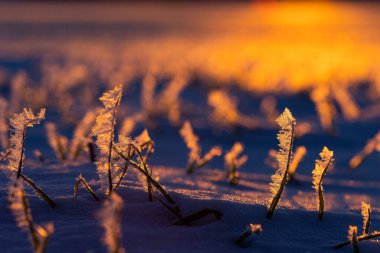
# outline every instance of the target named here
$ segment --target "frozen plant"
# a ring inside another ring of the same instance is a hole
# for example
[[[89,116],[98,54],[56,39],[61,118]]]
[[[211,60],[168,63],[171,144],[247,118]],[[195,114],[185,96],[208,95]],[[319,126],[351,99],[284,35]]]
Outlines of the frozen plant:
[[[107,247],[109,253],[124,253],[126,252],[122,245],[122,235],[121,226],[122,212],[123,200],[116,192],[112,192],[109,197],[105,202],[103,207],[99,214],[99,217],[101,221],[101,224],[104,230],[103,242]]]
[[[300,163],[301,163],[307,152],[307,150],[305,146],[298,146],[295,151],[289,168],[288,174],[289,178],[289,182],[294,181],[296,181],[296,172],[298,168]],[[275,149],[270,149],[268,153],[268,157],[265,159],[265,163],[269,166],[275,169],[279,168],[278,167],[278,162],[276,159],[278,153]]]
[[[266,120],[270,123],[274,123],[276,119],[279,115],[279,113],[277,109],[277,101],[275,97],[271,96],[265,96],[262,100],[260,105],[260,109],[261,113],[265,116]]]
[[[245,230],[241,236],[235,241],[236,244],[241,245],[242,245],[245,240],[252,235],[256,234],[257,235],[261,234],[262,230],[262,226],[259,224],[250,224],[246,226]]]
[[[360,241],[369,240],[375,238],[380,237],[380,233],[379,231],[375,231],[369,234],[369,230],[371,221],[371,208],[370,204],[367,204],[363,202],[362,201],[361,212],[363,219],[363,230],[361,235],[358,235],[358,231],[357,226],[349,226],[348,235],[348,240],[333,247],[334,249],[338,249],[348,245],[353,244],[354,249],[354,253],[359,251],[358,244]]]
[[[300,163],[301,163],[307,152],[307,150],[305,146],[300,146],[298,147],[297,147],[294,153],[292,161],[288,172],[290,181],[291,180],[295,180],[296,171]]]
[[[354,251],[354,253],[359,253],[359,249],[358,242],[359,244],[358,235],[358,230],[357,226],[351,226],[350,224],[348,231],[348,240],[352,243]]]
[[[367,142],[363,149],[353,157],[351,159],[349,163],[349,168],[352,170],[356,169],[377,149],[379,149],[380,145],[380,131],[378,131],[376,135],[374,137],[367,141]]]
[[[70,148],[68,157],[71,161],[77,159],[80,153],[84,148],[88,142],[91,129],[95,121],[98,112],[98,108],[93,110],[89,110],[82,119],[77,125],[74,130],[73,137],[70,144]]]
[[[45,125],[46,135],[47,133],[48,142],[50,146],[54,151],[55,154],[58,159],[62,160],[66,160],[67,156],[68,144],[68,139],[64,136],[59,134],[56,124],[55,124],[51,122],[47,122]]]
[[[257,128],[261,123],[255,118],[244,115],[238,111],[238,100],[230,95],[225,91],[221,90],[214,90],[209,92],[208,97],[208,105],[213,109],[211,119],[215,124],[217,126],[226,128],[230,130],[237,127],[241,127],[251,129]]]
[[[8,148],[9,144],[9,135],[8,137],[9,128],[8,117],[9,119],[8,112],[8,104],[7,100],[2,97],[0,97],[0,144],[1,148],[6,149]]]
[[[288,173],[292,158],[292,153],[294,137],[294,132],[296,123],[296,119],[292,115],[289,109],[285,108],[284,112],[275,120],[281,128],[277,136],[278,141],[279,139],[279,150],[277,156],[278,164],[278,168],[274,175],[273,174],[271,178],[272,182],[270,183],[271,199],[268,206],[267,218],[271,218],[279,201],[288,179]]]
[[[350,120],[350,121],[358,119],[360,117],[361,111],[359,106],[355,101],[351,95],[347,87],[344,86],[340,84],[339,84],[332,87],[332,94],[335,100],[338,104],[342,112],[343,116],[346,120]]]
[[[174,200],[164,188],[156,179],[152,177],[152,172],[146,162],[149,157],[150,152],[150,148],[146,146],[144,148],[144,143],[147,144],[151,142],[150,138],[146,130],[135,140],[132,140],[123,136],[119,136],[119,142],[115,144],[114,149],[116,153],[115,158],[115,165],[118,167],[127,169],[129,164],[141,174],[140,179],[143,184],[145,184],[149,194],[149,197],[152,197],[176,216],[179,220],[173,224],[180,225],[189,225],[198,220],[210,215],[214,216],[216,220],[220,220],[222,213],[217,210],[206,208],[184,217],[181,213],[181,211]],[[126,163],[119,162],[117,158],[121,158]],[[158,191],[163,196],[163,200],[158,194]],[[147,150],[144,155],[142,152],[143,149]]]
[[[13,114],[10,119],[10,124],[12,128],[10,139],[10,154],[8,160],[9,160],[8,167],[9,172],[16,172],[18,178],[19,178],[23,168],[23,164],[25,156],[24,151],[25,151],[24,144],[26,136],[26,131],[27,127],[32,127],[37,124],[39,124],[41,120],[45,119],[45,108],[41,109],[38,115],[34,115],[32,110],[24,108],[23,112],[19,114]]]
[[[121,125],[121,127],[119,133],[125,136],[130,136],[133,130],[135,129],[136,125],[144,120],[144,115],[141,113],[137,113],[133,115],[124,119]]]
[[[330,96],[330,91],[329,87],[319,86],[321,87],[316,88],[312,91],[310,95],[311,99],[314,103],[318,114],[321,125],[325,132],[329,134],[333,134],[335,133],[335,129],[333,123],[337,113],[336,114],[336,109]]]
[[[150,201],[154,198],[161,204],[179,218],[182,218],[180,211],[174,200],[160,184],[157,180],[152,177],[152,172],[145,160],[148,157],[143,155],[141,146],[138,145],[137,142],[129,138],[119,135],[118,141],[113,147],[116,154],[115,157],[115,167],[119,168],[122,174],[118,176],[119,180],[115,187],[118,187],[127,170],[130,165],[138,171],[138,172],[142,174],[139,178],[142,183],[148,191],[149,201]],[[161,194],[164,197],[165,201],[161,200],[159,196],[155,193],[153,188],[157,189]]]
[[[76,178],[76,182],[74,186],[74,193],[73,195],[75,199],[77,197],[80,184],[82,184],[85,188],[91,195],[94,199],[98,201],[99,199],[96,195],[92,188],[90,186],[82,175],[81,174]]]
[[[243,144],[239,142],[236,142],[229,151],[229,152],[225,154],[224,158],[225,162],[225,167],[227,171],[227,172],[226,176],[229,181],[231,185],[237,185],[238,183],[239,176],[238,169],[247,162],[248,158],[246,155],[239,157],[239,155],[243,152],[244,148]]]
[[[29,202],[24,193],[22,182],[20,179],[16,179],[12,185],[9,190],[9,207],[13,214],[16,220],[18,227],[23,230],[28,231],[29,236],[33,249],[34,253],[41,253],[45,252],[46,247],[51,235],[54,231],[54,227],[52,223],[41,226],[34,224],[32,215],[31,210],[29,206]]]
[[[118,85],[113,89],[109,91],[104,93],[100,100],[103,103],[104,107],[100,112],[96,119],[95,125],[92,130],[92,135],[96,137],[96,144],[98,151],[96,164],[97,166],[97,171],[101,184],[102,188],[110,195],[113,189],[112,174],[112,166],[111,162],[113,149],[112,149],[114,141],[114,130],[116,122],[116,113],[117,109],[120,104],[122,95],[122,85]]]
[[[18,114],[13,114],[10,119],[10,125],[12,128],[9,144],[10,142],[9,154],[8,159],[8,163],[6,171],[10,177],[15,173],[17,179],[21,178],[33,188],[43,200],[45,200],[50,206],[54,207],[56,206],[54,202],[30,179],[23,174],[23,166],[25,155],[24,153],[25,149],[24,144],[25,146],[26,131],[28,127],[32,127],[40,123],[45,117],[45,108],[41,109],[38,115],[34,115],[33,111],[30,109],[26,109],[24,108],[23,112]]]
[[[45,160],[45,159],[42,153],[39,149],[35,149],[33,152],[33,153],[36,159],[37,158],[42,164]]]
[[[115,147],[119,150],[126,153],[128,158],[130,159],[134,156],[138,157],[137,158],[137,162],[140,166],[145,172],[147,174],[152,177],[152,169],[148,164],[148,160],[150,156],[154,151],[154,141],[150,137],[148,131],[145,129],[142,133],[133,140],[131,138],[127,138],[119,134],[119,140]],[[121,181],[124,177],[128,168],[129,164],[125,161],[120,163],[120,159],[116,159],[115,164],[117,171],[122,171],[115,177],[117,182],[115,188],[116,189],[120,185]],[[153,189],[150,181],[143,175],[139,172],[139,179],[142,184],[144,188],[148,193],[148,197],[149,201],[153,201]]]
[[[221,148],[216,146],[212,147],[201,159],[201,148],[199,144],[199,137],[195,134],[189,121],[185,121],[181,129],[180,130],[180,134],[184,140],[189,151],[187,167],[187,172],[190,174],[207,164],[213,157],[221,155]]]
[[[155,116],[165,116],[171,124],[178,125],[180,121],[181,111],[181,103],[180,94],[188,84],[189,80],[189,76],[184,72],[173,75],[170,81],[161,92],[157,92],[157,81],[155,75],[152,73],[148,73],[144,78],[142,84],[141,101],[143,113],[143,117],[148,124],[152,124],[152,121]]]
[[[371,222],[371,205],[364,202],[362,202],[361,205],[361,212],[363,219],[363,227],[362,236],[368,235],[369,233],[370,226]]]
[[[324,198],[322,181],[326,174],[327,170],[333,166],[333,160],[334,162],[333,154],[334,156],[333,151],[331,151],[326,147],[325,146],[320,154],[319,154],[321,159],[317,159],[315,162],[315,167],[312,173],[313,177],[313,187],[316,191],[317,195],[318,211],[318,216],[321,221],[323,219],[324,209]]]

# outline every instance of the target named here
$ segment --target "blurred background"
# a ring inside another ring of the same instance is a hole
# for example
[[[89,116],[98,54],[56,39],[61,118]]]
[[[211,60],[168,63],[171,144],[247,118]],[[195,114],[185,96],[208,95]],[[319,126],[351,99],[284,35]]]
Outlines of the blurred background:
[[[10,100],[11,111],[16,111],[26,105],[35,108],[45,106],[55,111],[69,124],[82,117],[88,109],[98,104],[97,98],[106,89],[123,82],[126,95],[132,101],[125,110],[129,115],[136,112],[153,110],[151,103],[160,108],[157,113],[175,124],[179,124],[181,119],[204,114],[203,108],[228,107],[223,101],[229,100],[229,114],[235,109],[258,111],[261,103],[263,108],[274,108],[277,101],[275,97],[261,101],[266,95],[275,96],[305,94],[321,110],[333,111],[334,104],[346,119],[359,119],[360,106],[367,108],[365,116],[375,117],[378,108],[380,88],[380,5],[375,2],[331,2],[243,1],[144,1],[140,2],[120,1],[0,1],[0,86],[3,97]],[[244,126],[251,126],[258,123],[241,119]],[[173,103],[177,109],[169,109]]]

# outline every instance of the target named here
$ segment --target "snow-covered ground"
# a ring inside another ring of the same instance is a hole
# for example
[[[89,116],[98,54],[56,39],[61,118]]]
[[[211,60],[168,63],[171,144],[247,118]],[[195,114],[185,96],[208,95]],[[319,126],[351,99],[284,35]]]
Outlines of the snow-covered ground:
[[[318,134],[296,140],[296,145],[301,143],[308,148],[308,155],[299,168],[298,183],[288,185],[278,208],[271,220],[265,218],[269,189],[270,176],[275,171],[263,164],[267,148],[276,148],[275,130],[250,133],[213,135],[210,131],[204,129],[201,139],[201,144],[214,143],[228,147],[232,139],[241,140],[245,143],[249,161],[241,170],[241,179],[238,186],[231,186],[225,180],[221,157],[195,174],[188,176],[184,168],[187,153],[182,141],[174,128],[164,131],[153,131],[152,135],[158,145],[152,160],[154,175],[159,177],[161,183],[175,199],[185,215],[207,207],[223,211],[223,220],[194,226],[177,226],[172,224],[177,220],[157,202],[148,202],[147,195],[143,190],[134,173],[130,173],[119,192],[124,200],[122,228],[123,232],[123,244],[128,252],[221,252],[244,251],[271,252],[337,252],[329,247],[346,240],[348,224],[361,227],[360,202],[364,201],[373,205],[372,230],[378,230],[380,226],[378,202],[380,186],[378,182],[378,154],[375,154],[356,171],[350,172],[347,168],[347,160],[366,142],[365,126],[358,124],[352,124],[353,130],[347,130],[342,126],[340,137],[333,138]],[[36,181],[56,202],[58,207],[53,210],[31,192],[27,190],[36,223],[54,222],[55,230],[48,247],[48,252],[104,252],[105,249],[101,242],[103,232],[96,214],[102,206],[101,202],[94,201],[88,193],[81,189],[78,199],[72,197],[74,180],[81,172],[88,180],[97,178],[95,165],[84,160],[80,162],[63,164],[51,157],[44,163],[40,163],[29,156],[25,165],[24,173]],[[324,221],[318,221],[316,207],[316,197],[311,184],[311,171],[314,166],[313,162],[324,143],[334,150],[336,157],[336,165],[333,171],[329,171],[324,181],[326,202],[326,212]],[[1,176],[1,211],[2,215],[0,247],[7,252],[23,252],[31,250],[26,234],[17,228],[13,217],[7,207],[7,178]],[[263,233],[255,238],[251,245],[244,249],[237,247],[233,242],[241,234],[245,225],[251,223],[258,223],[263,225]],[[36,132],[39,139],[27,144],[27,149],[43,146],[45,141],[37,128],[29,131],[32,138]],[[377,252],[380,246],[376,241],[359,243],[364,252]],[[351,246],[338,252],[350,252]],[[362,130],[363,134],[356,137],[354,133]],[[97,183],[92,181],[95,188]]]

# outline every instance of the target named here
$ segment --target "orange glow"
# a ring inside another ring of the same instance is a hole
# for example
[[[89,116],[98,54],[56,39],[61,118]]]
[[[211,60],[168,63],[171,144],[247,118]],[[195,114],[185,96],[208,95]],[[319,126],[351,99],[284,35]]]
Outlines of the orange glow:
[[[380,19],[380,9],[376,3],[361,4],[353,3],[323,3],[281,2],[279,3],[245,3],[216,5],[176,5],[162,4],[152,5],[115,3],[107,5],[100,3],[88,6],[81,3],[74,6],[55,4],[23,5],[28,11],[18,20],[19,6],[10,4],[2,4],[4,8],[0,8],[0,23],[38,24],[36,30],[41,29],[41,37],[33,36],[27,32],[19,40],[6,33],[0,41],[0,51],[16,57],[23,57],[44,51],[65,56],[74,68],[76,62],[81,61],[81,73],[96,72],[107,83],[127,82],[136,77],[144,76],[154,70],[156,77],[175,76],[182,73],[193,73],[209,82],[223,85],[234,82],[246,89],[257,92],[295,92],[311,89],[316,86],[350,85],[358,81],[367,80],[379,83],[380,77]],[[116,36],[109,34],[107,28],[97,29],[95,35],[73,29],[64,29],[55,36],[43,31],[45,22],[64,26],[69,25],[97,24],[105,26],[114,23],[123,24]],[[46,71],[55,66],[48,63]],[[380,87],[378,83],[375,90],[380,94]],[[12,38],[11,44],[6,38]]]

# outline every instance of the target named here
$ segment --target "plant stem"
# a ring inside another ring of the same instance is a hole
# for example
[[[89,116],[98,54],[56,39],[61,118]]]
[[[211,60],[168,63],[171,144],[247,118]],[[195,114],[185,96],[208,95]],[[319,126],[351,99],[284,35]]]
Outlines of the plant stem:
[[[26,125],[27,125],[26,123],[23,127],[22,134],[22,140],[21,145],[22,143],[21,150],[19,161],[17,172],[17,180],[20,177],[22,168],[23,166],[24,147],[25,136],[26,132]]]
[[[80,175],[74,186],[74,193],[73,195],[75,199],[77,196],[80,183],[82,183],[85,187],[86,189],[92,196],[96,201],[99,201],[99,199],[96,195],[94,191],[92,189],[88,184],[86,180],[81,176]]]
[[[154,187],[160,191],[163,196],[164,196],[168,203],[174,206],[178,209],[179,209],[176,205],[175,201],[174,200],[164,189],[159,183],[155,180],[143,169],[135,162],[133,160],[129,159],[123,154],[115,147],[113,147],[116,152],[127,162],[144,175]]]
[[[271,219],[272,216],[277,205],[279,201],[286,184],[287,180],[287,175],[290,165],[290,160],[292,152],[293,143],[294,139],[294,121],[291,122],[292,126],[291,133],[291,138],[288,151],[287,158],[287,165],[281,182],[280,187],[278,191],[274,197],[271,204],[269,209],[268,210],[266,218]]]
[[[359,242],[361,241],[368,240],[378,237],[380,237],[380,232],[376,232],[369,235],[363,236],[358,236],[358,240]],[[334,246],[333,248],[336,249],[338,249],[348,245],[352,242],[348,240],[348,241],[342,243]]]
[[[33,181],[24,175],[20,173],[20,177],[34,189],[43,200],[53,208],[57,207],[56,206],[55,202],[48,197],[43,191],[43,190],[36,185]]]

